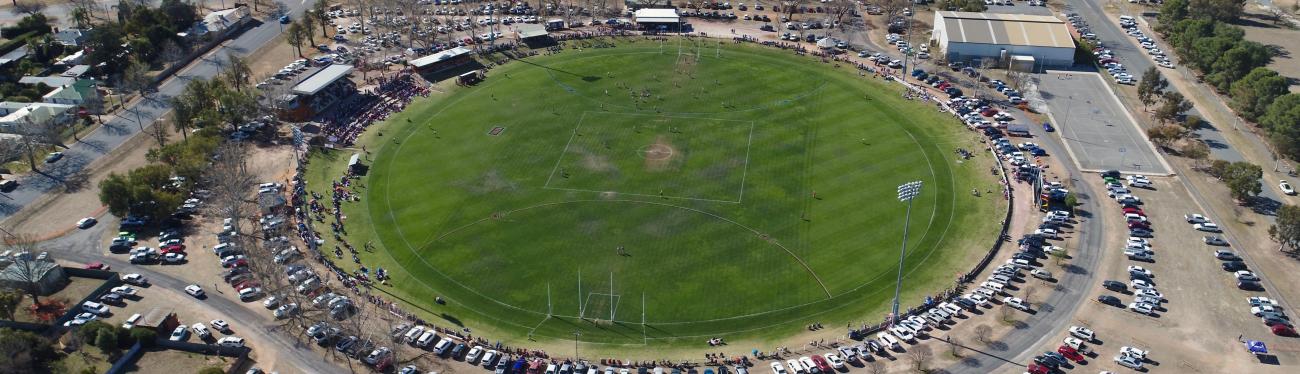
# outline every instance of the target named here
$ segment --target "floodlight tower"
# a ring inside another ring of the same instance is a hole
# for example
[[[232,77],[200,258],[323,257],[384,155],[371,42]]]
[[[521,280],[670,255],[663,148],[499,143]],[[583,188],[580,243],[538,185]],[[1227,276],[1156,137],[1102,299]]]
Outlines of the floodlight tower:
[[[899,312],[901,284],[901,279],[903,275],[908,229],[910,222],[910,214],[913,199],[919,195],[922,185],[922,181],[913,181],[901,185],[897,188],[899,201],[908,203],[905,218],[902,246],[900,253],[897,279],[892,311],[890,323],[892,325],[899,320]]]

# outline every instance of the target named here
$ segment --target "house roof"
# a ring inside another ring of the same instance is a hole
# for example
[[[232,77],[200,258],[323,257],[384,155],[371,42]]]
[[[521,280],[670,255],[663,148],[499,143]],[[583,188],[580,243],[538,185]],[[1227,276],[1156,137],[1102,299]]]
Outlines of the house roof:
[[[20,60],[28,55],[30,49],[27,45],[23,45],[1,56],[0,57],[0,66],[8,64],[8,63]]]
[[[75,65],[59,75],[65,77],[70,77],[75,78],[85,74],[90,69],[90,65]]]
[[[639,9],[634,14],[634,20],[639,23],[674,23],[679,22],[680,18],[675,9]]]
[[[85,37],[88,30],[73,28],[66,28],[54,33],[53,38],[62,45],[69,46],[79,46]]]
[[[75,106],[63,104],[39,103],[23,103],[27,104],[21,108],[11,111],[0,118],[0,124],[15,124],[25,122],[37,124],[45,123],[72,109]]]
[[[42,83],[51,87],[58,87],[72,84],[76,82],[76,78],[56,76],[47,76],[43,77],[29,76],[20,77],[19,83],[22,84],[34,85]]]
[[[1065,48],[1074,48],[1074,42],[1063,20],[1050,16],[941,11],[936,13],[943,23],[949,42],[983,44],[1030,46]]]
[[[194,29],[197,33],[216,32],[224,30],[238,23],[244,18],[249,16],[249,11],[247,7],[235,7],[237,8],[225,9],[212,12],[206,15],[202,21],[196,22]]]
[[[297,85],[292,88],[292,92],[303,95],[314,95],[325,87],[350,73],[353,69],[353,65],[330,65],[318,71],[302,81]]]
[[[463,47],[457,47],[446,50],[430,55],[418,58],[410,61],[410,65],[418,68],[426,66],[472,52],[470,49]]]

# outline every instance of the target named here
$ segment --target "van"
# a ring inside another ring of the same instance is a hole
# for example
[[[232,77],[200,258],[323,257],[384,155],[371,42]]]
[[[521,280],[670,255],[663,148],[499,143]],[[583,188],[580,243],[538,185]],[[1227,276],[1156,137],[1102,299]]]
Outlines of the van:
[[[415,342],[421,335],[424,331],[424,326],[416,326],[407,332],[404,336],[404,340],[409,343]]]
[[[415,340],[417,346],[421,348],[425,348],[437,338],[435,331],[429,330],[421,334],[418,339]]]
[[[1135,18],[1131,16],[1126,15],[1122,15],[1118,17],[1121,22],[1129,23],[1130,22],[1135,22]]]

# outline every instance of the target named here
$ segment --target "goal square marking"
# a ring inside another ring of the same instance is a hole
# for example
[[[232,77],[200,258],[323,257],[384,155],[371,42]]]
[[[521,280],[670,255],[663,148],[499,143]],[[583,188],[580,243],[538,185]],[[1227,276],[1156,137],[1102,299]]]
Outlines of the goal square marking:
[[[594,112],[587,111],[581,115],[546,182],[543,189],[730,203],[742,203],[755,121],[659,114]]]

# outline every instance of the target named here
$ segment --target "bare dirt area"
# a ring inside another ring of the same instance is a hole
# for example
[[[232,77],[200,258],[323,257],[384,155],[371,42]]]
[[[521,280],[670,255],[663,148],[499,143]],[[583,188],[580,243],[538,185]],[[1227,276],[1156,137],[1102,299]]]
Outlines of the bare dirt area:
[[[77,303],[103,284],[103,280],[79,277],[69,277],[69,283],[62,289],[50,295],[41,297],[41,300],[63,300],[68,309],[76,308]],[[23,322],[38,322],[27,312],[34,302],[30,297],[24,296],[17,306],[14,316],[16,321]]]
[[[218,367],[224,371],[233,364],[233,359],[217,355],[208,356],[195,353],[174,350],[155,349],[145,351],[133,367],[126,369],[127,373],[156,374],[173,374],[194,371],[210,367]]]
[[[1275,22],[1273,16],[1256,4],[1252,3],[1245,7],[1246,13],[1241,20],[1234,24],[1245,30],[1246,39],[1264,44],[1274,50],[1275,55],[1273,61],[1267,67],[1290,79],[1290,92],[1300,92],[1300,47],[1300,29],[1289,27],[1282,21]],[[1275,1],[1275,5],[1282,5],[1283,1]]]

